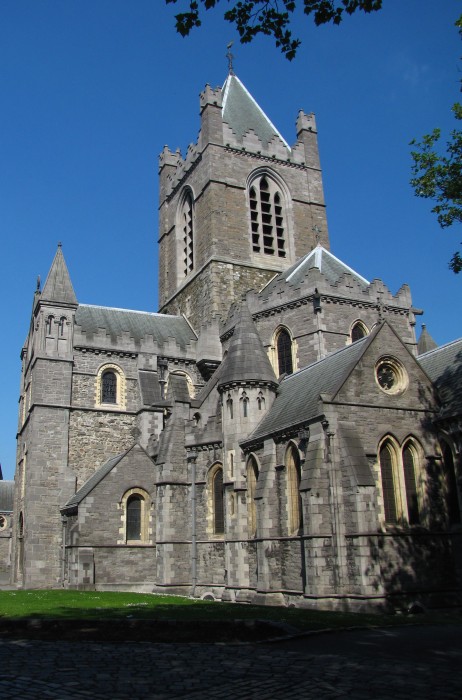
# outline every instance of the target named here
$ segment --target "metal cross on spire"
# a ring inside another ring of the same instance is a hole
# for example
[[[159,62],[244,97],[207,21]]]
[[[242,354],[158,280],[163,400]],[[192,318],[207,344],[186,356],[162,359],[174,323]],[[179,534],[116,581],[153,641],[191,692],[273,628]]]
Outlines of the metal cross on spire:
[[[226,56],[228,60],[228,70],[230,75],[234,75],[233,64],[233,60],[234,56],[231,52],[231,48],[234,42],[232,41],[228,43]]]

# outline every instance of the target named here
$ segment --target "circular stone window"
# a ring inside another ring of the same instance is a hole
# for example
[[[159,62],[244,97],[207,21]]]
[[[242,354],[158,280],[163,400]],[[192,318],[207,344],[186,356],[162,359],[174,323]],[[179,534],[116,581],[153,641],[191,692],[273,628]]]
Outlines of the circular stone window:
[[[0,530],[4,530],[7,526],[7,520],[5,516],[1,515],[0,516]]]
[[[401,393],[407,388],[408,382],[407,374],[402,364],[392,357],[385,357],[380,359],[376,366],[375,371],[376,380],[380,388],[387,394],[396,394]]]

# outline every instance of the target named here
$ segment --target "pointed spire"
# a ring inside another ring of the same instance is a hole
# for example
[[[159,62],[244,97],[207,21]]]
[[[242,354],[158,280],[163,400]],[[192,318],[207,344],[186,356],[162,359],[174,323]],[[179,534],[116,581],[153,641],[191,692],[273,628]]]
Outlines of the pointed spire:
[[[417,346],[417,352],[418,356],[423,354],[438,347],[436,343],[427,330],[425,324],[422,324],[422,329],[420,337]]]
[[[270,383],[277,387],[276,377],[261,341],[246,302],[244,301],[241,307],[240,316],[237,321],[228,352],[224,360],[218,387],[237,382],[242,383],[253,381]]]
[[[61,243],[59,243],[57,251],[41,294],[41,301],[54,302],[77,305],[77,300],[70,278],[67,266],[63,256]]]

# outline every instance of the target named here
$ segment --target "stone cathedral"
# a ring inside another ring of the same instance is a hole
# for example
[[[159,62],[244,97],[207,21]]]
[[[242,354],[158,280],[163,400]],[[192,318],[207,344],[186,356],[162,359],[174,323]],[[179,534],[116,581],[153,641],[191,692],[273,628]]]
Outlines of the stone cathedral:
[[[206,86],[200,97],[200,133],[185,155],[164,146],[159,162],[159,313],[79,304],[60,245],[42,289],[36,289],[29,331],[23,348],[17,459],[14,493],[11,580],[18,586],[166,592],[231,601],[334,608],[395,607],[417,600],[427,605],[460,603],[462,571],[461,483],[462,339],[438,348],[425,328],[416,342],[416,309],[406,284],[394,295],[379,278],[370,282],[330,252],[315,115],[298,112],[295,144],[289,145],[231,69],[222,88]]]

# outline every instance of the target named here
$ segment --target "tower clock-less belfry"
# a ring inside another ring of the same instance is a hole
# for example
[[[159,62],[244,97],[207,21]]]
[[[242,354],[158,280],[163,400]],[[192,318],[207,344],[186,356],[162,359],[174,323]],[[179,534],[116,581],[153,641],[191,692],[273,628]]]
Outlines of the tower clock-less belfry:
[[[200,97],[201,132],[184,157],[165,146],[160,157],[159,257],[159,314],[79,303],[60,245],[43,288],[35,293],[30,328],[23,350],[13,531],[12,581],[21,586],[164,591],[236,601],[331,607],[400,606],[419,598],[425,605],[460,602],[461,564],[461,340],[438,348],[425,328],[418,342],[415,336],[416,314],[407,285],[393,295],[379,278],[370,282],[330,252],[314,115],[298,113],[295,144],[289,145],[231,69],[222,89],[206,87]]]

